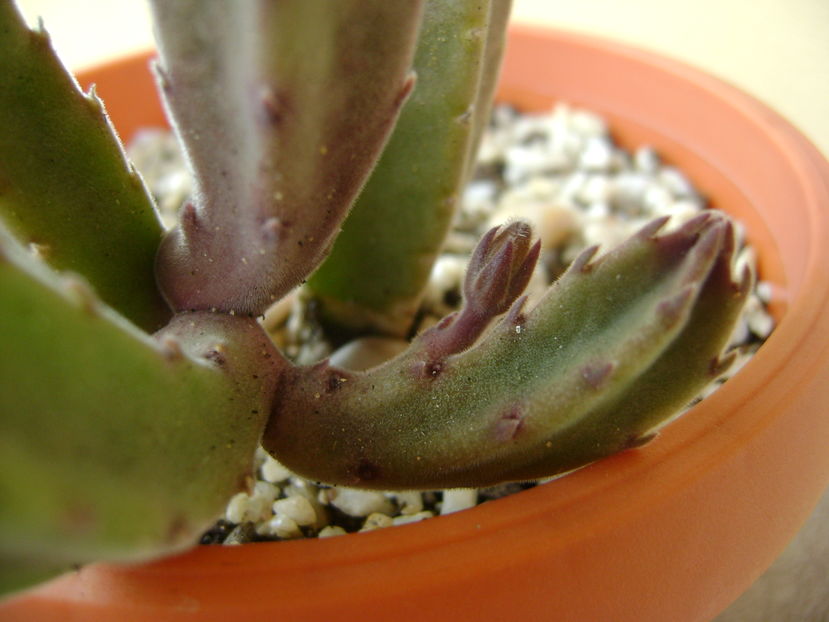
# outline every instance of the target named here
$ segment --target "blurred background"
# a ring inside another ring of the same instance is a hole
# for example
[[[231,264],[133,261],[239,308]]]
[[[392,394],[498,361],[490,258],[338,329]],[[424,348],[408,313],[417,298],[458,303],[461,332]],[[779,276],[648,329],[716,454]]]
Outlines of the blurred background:
[[[769,104],[803,130],[825,154],[829,154],[829,0],[572,0],[514,0],[513,19],[607,36],[666,54],[702,68],[740,87]],[[65,63],[74,68],[84,67],[114,56],[150,46],[152,39],[147,6],[143,0],[19,0],[19,4],[30,20],[42,16]]]
[[[573,0],[514,0],[514,20],[562,28],[613,38],[681,60],[705,70],[749,92],[788,118],[829,157],[829,0]],[[829,493],[811,520],[773,568],[717,622],[829,622]],[[147,6],[143,0],[17,0],[32,23],[42,17],[65,64],[77,69],[153,45]]]

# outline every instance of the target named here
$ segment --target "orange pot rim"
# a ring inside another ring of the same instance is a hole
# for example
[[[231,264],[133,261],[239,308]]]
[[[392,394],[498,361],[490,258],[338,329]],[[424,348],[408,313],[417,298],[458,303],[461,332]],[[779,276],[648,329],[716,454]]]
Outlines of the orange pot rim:
[[[570,619],[657,620],[706,619],[724,607],[764,569],[804,519],[829,479],[829,459],[816,449],[829,441],[829,425],[821,415],[829,393],[822,380],[829,377],[829,288],[829,164],[794,127],[764,105],[728,84],[683,64],[623,45],[582,35],[516,26],[512,31],[500,97],[533,109],[553,99],[571,70],[600,75],[563,89],[563,97],[606,115],[629,145],[645,139],[711,187],[709,194],[742,204],[751,240],[759,246],[765,274],[773,281],[779,326],[753,359],[722,389],[665,429],[654,444],[607,459],[544,485],[463,512],[407,526],[339,538],[226,547],[203,547],[170,559],[132,567],[93,565],[10,602],[9,614],[34,611],[45,614],[80,606],[85,619],[129,619],[130,615],[182,620],[197,611],[201,619],[228,619],[235,615],[263,615],[278,611],[291,619],[319,619],[323,614],[349,619],[383,618],[378,608],[394,606],[401,621],[431,616],[459,619]],[[667,124],[680,112],[657,112],[657,120],[636,102],[635,88],[618,88],[617,101],[592,92],[622,70],[642,77],[636,88],[681,89],[712,119],[718,110],[734,127],[698,131],[701,141],[738,127],[770,153],[766,162],[755,149],[757,171],[770,166],[781,189],[760,193],[742,184],[753,172],[737,172],[740,157],[706,152]],[[526,68],[525,59],[542,53],[566,54],[571,67]],[[779,213],[778,196],[790,196],[790,231]],[[549,72],[559,76],[546,93],[537,86]],[[94,70],[79,77],[83,84],[101,74]],[[538,603],[531,602],[529,589],[541,590]],[[146,62],[143,56],[125,61],[135,66]],[[417,609],[406,603],[423,596]],[[262,596],[276,593],[277,605]]]

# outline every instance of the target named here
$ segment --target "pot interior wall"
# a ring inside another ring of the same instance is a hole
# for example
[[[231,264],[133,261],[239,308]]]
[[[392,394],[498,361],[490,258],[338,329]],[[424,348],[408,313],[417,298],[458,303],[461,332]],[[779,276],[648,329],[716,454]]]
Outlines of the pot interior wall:
[[[597,46],[589,39],[561,34],[553,40],[529,29],[513,42],[505,64],[499,97],[525,110],[545,110],[556,100],[583,106],[603,114],[610,122],[616,140],[628,149],[651,144],[667,161],[680,167],[717,207],[735,216],[746,226],[751,242],[759,252],[759,268],[763,279],[773,284],[773,312],[780,321],[788,301],[797,296],[805,274],[814,267],[810,262],[811,246],[816,243],[814,220],[826,217],[815,213],[799,220],[773,206],[810,202],[811,197],[790,195],[791,185],[782,179],[792,164],[780,143],[796,140],[787,128],[771,140],[761,127],[769,124],[768,111],[750,98],[734,91],[725,99],[711,95],[720,90],[719,82],[686,67],[621,45],[608,57],[606,49],[614,44]],[[520,65],[517,60],[529,57],[541,59],[537,65]]]

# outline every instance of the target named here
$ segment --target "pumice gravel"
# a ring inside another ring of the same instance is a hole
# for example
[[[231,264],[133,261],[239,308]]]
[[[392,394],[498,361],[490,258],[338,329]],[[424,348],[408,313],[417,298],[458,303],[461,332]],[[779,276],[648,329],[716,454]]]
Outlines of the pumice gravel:
[[[459,305],[461,285],[468,257],[479,237],[491,226],[519,218],[533,222],[544,252],[527,290],[530,305],[586,246],[600,245],[602,251],[612,248],[655,217],[670,216],[665,231],[677,227],[708,207],[705,199],[678,169],[662,161],[653,149],[644,145],[631,153],[614,144],[605,120],[590,111],[559,104],[546,114],[522,114],[506,106],[497,107],[480,149],[478,170],[467,187],[447,246],[433,268],[414,331],[425,330]],[[534,486],[536,482],[514,483],[486,489],[463,489],[421,492],[378,492],[328,486],[296,476],[260,449],[256,455],[256,478],[249,491],[232,497],[221,520],[203,536],[202,543],[235,545],[247,542],[334,536],[406,524],[457,511]],[[293,360],[304,365],[329,356],[333,364],[353,369],[367,369],[395,355],[405,347],[403,340],[369,337],[346,344],[332,344],[316,320],[313,302],[299,289],[272,307],[261,320],[279,347]],[[167,226],[190,193],[189,178],[173,137],[166,131],[147,130],[139,134],[130,146],[130,155],[156,198]],[[773,329],[773,321],[766,309],[770,291],[769,285],[759,280],[730,342],[740,356],[726,376],[711,384],[699,399],[712,392],[745,363]],[[755,263],[738,224],[739,262]]]

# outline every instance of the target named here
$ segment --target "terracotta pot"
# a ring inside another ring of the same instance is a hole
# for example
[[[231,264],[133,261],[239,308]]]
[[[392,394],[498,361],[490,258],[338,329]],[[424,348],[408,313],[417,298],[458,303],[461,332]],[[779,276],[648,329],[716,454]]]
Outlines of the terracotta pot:
[[[154,620],[429,620],[693,621],[710,619],[732,601],[767,567],[801,525],[829,479],[829,317],[822,311],[829,303],[829,163],[781,117],[736,89],[683,65],[622,46],[574,35],[518,27],[512,32],[500,97],[528,109],[547,108],[555,98],[587,106],[607,116],[619,141],[629,147],[649,143],[686,172],[715,204],[741,219],[760,254],[762,277],[775,285],[774,313],[781,323],[754,359],[723,389],[666,429],[655,443],[593,465],[557,481],[464,512],[400,528],[332,539],[229,547],[202,547],[182,556],[136,567],[91,565],[7,603],[0,611],[3,620]],[[137,126],[164,122],[143,58],[135,58],[82,75],[82,83],[96,82],[121,133],[128,137]]]

